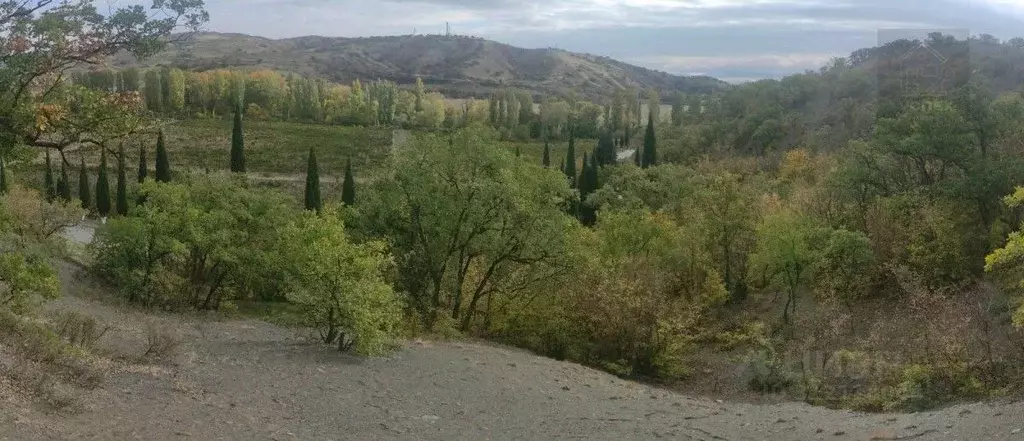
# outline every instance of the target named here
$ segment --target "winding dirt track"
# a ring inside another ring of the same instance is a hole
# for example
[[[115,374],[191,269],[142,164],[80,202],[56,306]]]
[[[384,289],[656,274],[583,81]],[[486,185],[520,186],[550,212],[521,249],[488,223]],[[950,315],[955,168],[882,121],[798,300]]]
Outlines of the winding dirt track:
[[[50,308],[84,312],[116,327],[102,342],[110,351],[128,354],[144,350],[142,330],[149,321],[181,333],[186,342],[173,363],[164,366],[116,365],[101,388],[86,395],[83,412],[56,415],[14,397],[0,397],[0,440],[94,439],[99,440],[143,439],[306,440],[630,440],[634,439],[723,440],[972,440],[1024,439],[1024,403],[969,404],[921,414],[863,414],[823,409],[801,404],[757,405],[727,403],[691,397],[627,381],[578,365],[538,357],[521,351],[475,342],[428,343],[414,342],[387,359],[359,359],[313,343],[291,331],[256,321],[220,321],[199,317],[155,316],[93,300],[101,289],[70,264],[61,269],[66,296]]]

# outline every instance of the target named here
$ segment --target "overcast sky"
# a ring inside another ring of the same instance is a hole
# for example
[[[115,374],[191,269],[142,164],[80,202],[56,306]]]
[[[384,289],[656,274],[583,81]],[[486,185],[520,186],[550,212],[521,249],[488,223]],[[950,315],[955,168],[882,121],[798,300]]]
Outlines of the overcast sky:
[[[307,35],[360,36],[443,32],[447,20],[455,33],[479,36],[523,47],[552,47],[607,56],[640,65],[679,74],[707,74],[733,82],[782,75],[819,67],[833,56],[847,56],[852,50],[876,45],[880,29],[958,29],[974,34],[989,33],[1003,40],[1024,35],[1024,0],[475,0],[206,0],[211,17],[209,31],[237,32],[275,38]]]

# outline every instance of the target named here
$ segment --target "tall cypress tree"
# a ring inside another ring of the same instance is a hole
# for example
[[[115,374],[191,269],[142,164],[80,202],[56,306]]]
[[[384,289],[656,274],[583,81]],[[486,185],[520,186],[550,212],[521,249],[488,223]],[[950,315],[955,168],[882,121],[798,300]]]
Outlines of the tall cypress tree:
[[[109,191],[109,183],[107,175],[107,170],[106,151],[102,149],[101,156],[100,167],[98,173],[98,177],[96,185],[96,208],[99,215],[104,218],[109,215],[111,208],[111,203]]]
[[[127,187],[126,176],[126,153],[122,144],[119,149],[118,166],[118,172],[116,188],[116,213],[125,217],[128,213]]]
[[[570,129],[570,134],[567,153],[564,165],[564,172],[568,179],[572,188],[576,188],[576,161],[574,133],[572,129]]]
[[[560,170],[564,175],[565,171],[565,160],[564,157],[561,161],[560,168]]]
[[[543,153],[542,164],[545,168],[549,168],[551,164],[550,163],[550,148],[549,143],[546,139],[545,141],[545,145]]]
[[[47,149],[45,154],[46,166],[44,177],[44,187],[45,185],[44,193],[48,202],[53,202],[56,197],[56,193],[51,161],[50,151]]]
[[[9,189],[9,184],[7,178],[6,168],[4,159],[0,157],[0,195],[4,195],[8,193]]]
[[[236,107],[234,117],[230,158],[230,171],[236,173],[245,173],[246,169],[244,153],[244,139],[242,121],[242,110],[240,102]]]
[[[61,164],[61,177],[57,183],[57,193],[60,198],[65,202],[70,202],[72,197],[71,194],[69,179],[64,161],[62,159]]]
[[[608,133],[602,133],[598,139],[597,147],[592,156],[597,160],[595,161],[599,166],[612,165],[617,162],[617,155],[612,134]]]
[[[305,210],[314,211],[318,213],[322,210],[322,204],[320,184],[319,171],[314,149],[312,147],[309,152],[307,170],[305,194]]]
[[[588,191],[585,180],[589,163],[588,156],[584,151],[582,161],[582,169],[577,179],[577,184],[576,188],[578,188],[581,196],[581,201],[585,200]]]
[[[158,133],[156,152],[155,179],[158,182],[162,182],[166,183],[171,181],[171,171],[167,151],[165,145],[163,130]]]
[[[593,226],[596,222],[596,208],[592,204],[587,202],[587,198],[598,189],[598,170],[600,166],[596,157],[593,154],[588,165],[584,159],[584,166],[583,171],[580,177],[580,184],[581,204],[579,208],[579,219],[581,223],[587,226]]]
[[[644,140],[643,150],[642,167],[646,168],[658,165],[655,128],[653,114],[653,112],[649,118]]]
[[[351,165],[351,159],[349,158],[347,162],[342,190],[342,200],[345,206],[353,206],[356,199],[354,178]]]
[[[634,164],[638,167],[642,167],[641,154],[641,149],[637,148],[639,149],[636,149],[633,156]]]
[[[144,183],[148,175],[148,166],[146,158],[146,152],[144,146],[140,144],[139,149],[139,157],[138,172],[137,179],[140,184]]]
[[[83,209],[88,210],[92,209],[92,202],[89,178],[87,170],[84,161],[84,157],[80,161],[79,188],[79,198]]]

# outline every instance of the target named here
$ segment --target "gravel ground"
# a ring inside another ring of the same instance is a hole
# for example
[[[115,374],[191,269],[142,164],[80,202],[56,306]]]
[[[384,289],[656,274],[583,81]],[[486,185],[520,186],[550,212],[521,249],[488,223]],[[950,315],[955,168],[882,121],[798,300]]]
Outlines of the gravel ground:
[[[65,297],[50,308],[84,312],[116,327],[102,342],[110,353],[130,354],[145,350],[144,328],[151,323],[182,335],[184,344],[170,363],[154,365],[114,362],[104,385],[86,394],[82,411],[56,414],[13,396],[0,397],[0,440],[94,439],[311,440],[545,440],[576,439],[600,440],[663,439],[698,440],[957,440],[1024,439],[1024,403],[977,403],[917,414],[865,414],[824,409],[796,403],[769,405],[738,404],[693,397],[619,379],[595,370],[481,342],[411,342],[388,358],[362,359],[342,354],[291,331],[253,320],[222,321],[201,317],[156,316],[94,300],[98,287],[67,264],[62,269]]]

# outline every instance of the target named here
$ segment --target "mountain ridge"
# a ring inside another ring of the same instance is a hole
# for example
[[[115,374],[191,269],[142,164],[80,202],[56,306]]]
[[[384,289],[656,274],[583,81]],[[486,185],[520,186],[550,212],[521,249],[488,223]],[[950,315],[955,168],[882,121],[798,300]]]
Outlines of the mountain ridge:
[[[707,76],[680,76],[630,64],[607,57],[552,48],[527,49],[477,37],[433,35],[413,35],[358,37],[307,36],[277,39],[234,33],[202,32],[172,41],[165,51],[152,58],[139,61],[126,54],[114,57],[114,67],[177,67],[189,70],[208,70],[222,68],[251,69],[270,69],[325,78],[336,82],[347,83],[356,80],[388,79],[401,84],[411,84],[418,77],[433,88],[454,96],[483,96],[495,89],[506,87],[528,90],[536,94],[566,96],[574,94],[592,99],[606,97],[610,88],[633,87],[659,90],[665,95],[677,90],[689,93],[712,93],[730,87],[729,83]]]

